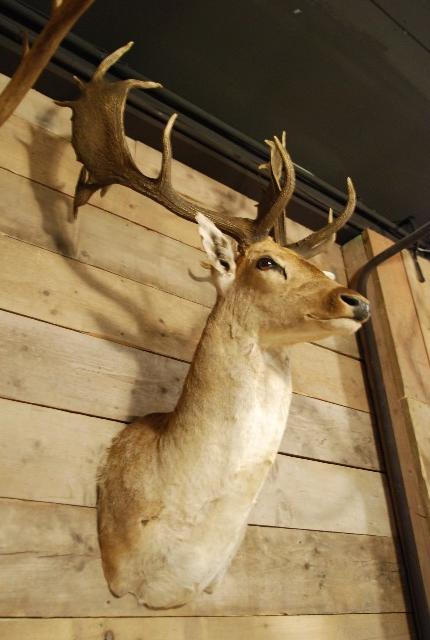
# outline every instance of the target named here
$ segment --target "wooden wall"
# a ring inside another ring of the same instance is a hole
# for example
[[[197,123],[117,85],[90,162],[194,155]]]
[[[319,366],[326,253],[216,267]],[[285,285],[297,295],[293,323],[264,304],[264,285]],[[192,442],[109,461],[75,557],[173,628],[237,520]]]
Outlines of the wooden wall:
[[[253,512],[247,537],[225,580],[212,596],[206,595],[186,607],[168,611],[152,611],[138,606],[131,595],[118,600],[109,593],[102,574],[95,525],[95,473],[101,455],[115,433],[133,416],[173,408],[215,294],[199,262],[203,258],[195,225],[177,218],[158,205],[129,190],[116,186],[81,209],[76,223],[71,220],[71,198],[79,169],[70,142],[70,114],[33,90],[0,132],[0,407],[2,412],[0,448],[0,636],[8,639],[129,640],[229,639],[366,640],[410,638],[385,489],[385,478],[377,454],[361,366],[354,337],[296,346],[293,353],[294,397],[288,426],[274,469]],[[182,193],[237,214],[253,213],[253,203],[243,196],[176,162],[173,182]],[[132,153],[144,171],[154,175],[161,155],[143,144],[130,141]],[[321,263],[346,282],[341,250],[336,245]],[[306,232],[300,225],[289,223],[290,237],[296,239]]]
[[[385,436],[385,443],[392,461],[399,460],[392,489],[397,503],[405,501],[408,512],[408,522],[402,519],[404,543],[409,550],[409,564],[408,571],[417,583],[419,579],[422,583],[422,595],[413,595],[419,603],[421,619],[429,615],[430,595],[430,359],[430,265],[426,260],[418,258],[426,281],[420,283],[409,251],[404,251],[383,262],[374,270],[369,279],[368,294],[373,311],[372,322],[387,402],[391,425]],[[362,237],[357,237],[343,247],[346,264],[351,277],[360,266],[392,245],[392,241],[371,230],[366,230]],[[424,610],[424,599],[427,604],[427,614]],[[406,529],[408,540],[406,544]]]

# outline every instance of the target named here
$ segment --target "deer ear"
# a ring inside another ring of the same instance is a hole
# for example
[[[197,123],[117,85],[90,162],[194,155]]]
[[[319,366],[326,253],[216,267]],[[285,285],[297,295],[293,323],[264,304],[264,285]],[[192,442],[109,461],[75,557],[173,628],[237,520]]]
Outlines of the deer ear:
[[[201,237],[203,249],[205,250],[211,266],[219,275],[228,277],[231,282],[235,277],[236,265],[234,251],[232,243],[228,236],[224,235],[215,225],[212,221],[199,212],[196,216],[196,220],[198,224],[199,233]]]

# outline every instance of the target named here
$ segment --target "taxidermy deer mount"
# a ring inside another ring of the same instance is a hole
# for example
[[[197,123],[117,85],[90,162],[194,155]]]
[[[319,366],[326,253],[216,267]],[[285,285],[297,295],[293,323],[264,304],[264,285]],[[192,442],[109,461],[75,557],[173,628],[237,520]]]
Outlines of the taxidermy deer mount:
[[[295,184],[294,166],[282,142],[276,136],[271,144],[272,201],[268,207],[259,206],[256,220],[229,217],[191,202],[176,192],[171,183],[171,130],[176,116],[171,117],[164,131],[162,165],[158,179],[146,178],[135,165],[125,142],[123,114],[127,93],[132,87],[153,88],[158,84],[134,80],[106,83],[104,73],[131,47],[131,43],[105,58],[88,84],[79,83],[83,95],[75,102],[66,103],[73,109],[73,144],[83,167],[76,188],[75,208],[85,203],[96,190],[119,182],[153,199],[184,218],[197,221],[218,296],[203,333],[175,410],[168,414],[151,414],[126,427],[113,441],[99,478],[98,518],[99,536],[104,572],[112,592],[118,596],[133,592],[140,602],[157,609],[181,606],[203,591],[210,592],[225,573],[245,534],[248,516],[277,453],[286,424],[292,392],[288,351],[292,345],[336,334],[354,333],[369,316],[368,300],[335,282],[305,259],[322,251],[353,213],[356,193],[348,178],[348,202],[342,215],[305,239],[284,247],[268,236],[293,195]],[[238,242],[237,249],[226,233]]]

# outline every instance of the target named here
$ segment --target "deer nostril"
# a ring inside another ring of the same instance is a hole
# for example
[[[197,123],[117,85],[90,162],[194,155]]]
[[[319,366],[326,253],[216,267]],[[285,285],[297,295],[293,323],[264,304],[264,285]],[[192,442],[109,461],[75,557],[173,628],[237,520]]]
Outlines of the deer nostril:
[[[357,298],[354,296],[349,295],[345,294],[341,294],[340,296],[341,300],[350,306],[355,307],[360,306],[362,303],[361,299]]]
[[[352,314],[353,318],[362,322],[368,320],[370,313],[369,305],[368,301],[364,299],[360,296],[351,294],[342,293],[338,296],[344,303],[350,307]]]

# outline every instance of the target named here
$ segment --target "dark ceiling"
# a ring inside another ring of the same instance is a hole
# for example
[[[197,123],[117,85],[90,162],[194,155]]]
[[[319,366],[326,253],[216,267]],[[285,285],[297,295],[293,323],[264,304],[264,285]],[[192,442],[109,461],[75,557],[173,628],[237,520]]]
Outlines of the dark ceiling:
[[[343,191],[346,175],[352,175],[364,204],[395,222],[413,214],[420,223],[429,220],[430,184],[430,2],[426,0],[191,0],[184,1],[164,0],[148,3],[135,0],[97,0],[76,26],[73,32],[108,52],[132,39],[136,43],[123,62],[254,139],[261,140],[287,128],[289,148],[295,162]],[[49,13],[50,0],[26,0],[27,6]]]

